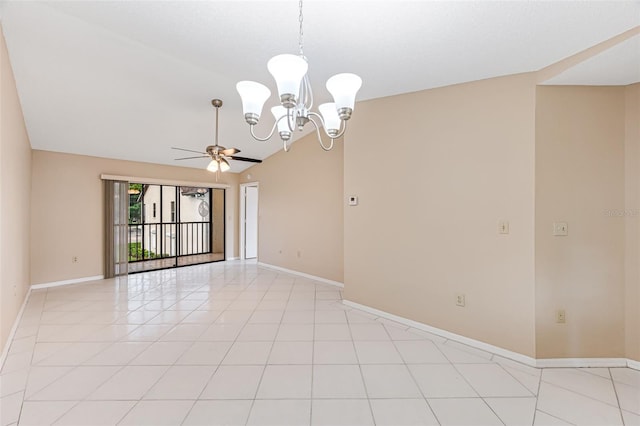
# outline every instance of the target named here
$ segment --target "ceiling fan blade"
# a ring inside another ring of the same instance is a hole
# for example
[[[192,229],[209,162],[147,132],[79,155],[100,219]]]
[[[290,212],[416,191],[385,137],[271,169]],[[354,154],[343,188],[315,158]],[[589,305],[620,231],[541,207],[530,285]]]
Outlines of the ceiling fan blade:
[[[209,158],[209,155],[200,155],[202,156],[185,157],[173,159],[177,161],[178,160],[194,159],[201,158]]]
[[[221,152],[222,155],[227,156],[232,156],[232,155],[240,152],[240,150],[235,148],[226,148],[228,149],[223,149]]]
[[[203,154],[203,155],[208,153],[205,152],[192,150],[188,149],[173,147],[171,147],[171,149],[184,151],[196,153]]]
[[[232,156],[227,157],[234,160],[242,161],[258,163],[262,163],[262,160],[244,157]]]

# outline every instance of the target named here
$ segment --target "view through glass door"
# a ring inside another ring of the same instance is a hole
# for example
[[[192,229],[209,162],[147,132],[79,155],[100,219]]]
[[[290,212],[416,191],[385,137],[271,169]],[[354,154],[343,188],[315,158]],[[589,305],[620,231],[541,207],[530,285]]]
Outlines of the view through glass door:
[[[224,189],[129,183],[129,228],[128,236],[129,258],[129,272],[139,272],[225,260]]]

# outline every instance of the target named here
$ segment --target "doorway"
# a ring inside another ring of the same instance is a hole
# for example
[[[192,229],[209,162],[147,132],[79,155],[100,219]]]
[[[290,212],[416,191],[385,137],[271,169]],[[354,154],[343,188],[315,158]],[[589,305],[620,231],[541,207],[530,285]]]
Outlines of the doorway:
[[[240,184],[240,259],[253,259],[258,258],[258,183]]]

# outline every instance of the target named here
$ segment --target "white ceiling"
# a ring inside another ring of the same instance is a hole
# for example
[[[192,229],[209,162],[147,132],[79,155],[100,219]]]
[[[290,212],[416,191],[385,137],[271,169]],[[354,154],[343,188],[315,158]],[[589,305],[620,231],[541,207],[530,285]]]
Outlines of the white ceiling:
[[[264,82],[276,93],[275,86],[265,67],[269,58],[278,53],[297,53],[298,1],[138,1],[2,1],[2,23],[30,138],[33,148],[139,161],[197,167],[206,167],[207,160],[173,161],[182,154],[169,149],[174,146],[198,150],[213,142],[214,112],[209,100],[220,97],[225,103],[220,112],[220,144],[241,149],[240,155],[264,159],[282,147],[277,139],[264,143],[252,141],[241,113],[241,104],[235,89],[236,81],[248,79]],[[306,0],[304,7],[305,52],[310,64],[310,75],[317,104],[329,99],[323,84],[329,76],[339,72],[355,72],[365,80],[358,97],[359,101],[503,75],[538,70],[632,28],[640,24],[640,1],[338,1]],[[593,75],[595,69],[602,76],[613,76],[610,67],[598,63],[587,70]],[[622,56],[637,54],[637,45],[620,46]],[[252,164],[233,162],[231,170],[239,172]],[[269,126],[263,122],[256,131],[264,134]],[[583,77],[567,75],[565,84]],[[271,122],[266,109],[262,120]],[[266,107],[276,104],[274,95]],[[607,79],[590,77],[598,83]]]
[[[637,35],[599,54],[594,56],[546,81],[544,84],[551,85],[626,85],[635,83],[640,81],[640,35]]]

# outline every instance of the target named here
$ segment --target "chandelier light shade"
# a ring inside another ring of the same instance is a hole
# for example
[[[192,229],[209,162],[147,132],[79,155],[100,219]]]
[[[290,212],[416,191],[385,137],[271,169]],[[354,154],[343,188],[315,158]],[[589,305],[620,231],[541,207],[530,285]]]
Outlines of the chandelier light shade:
[[[242,99],[243,111],[246,121],[251,124],[257,124],[261,114],[264,104],[271,94],[271,91],[265,86],[259,83],[248,81],[242,81],[237,84],[236,87]]]
[[[298,56],[290,54],[281,54],[270,59],[267,64],[267,68],[276,81],[281,103],[287,108],[295,107],[303,77],[307,74],[308,64],[304,59]]]
[[[275,56],[268,61],[267,68],[276,82],[280,105],[271,109],[275,122],[269,134],[265,137],[257,137],[254,128],[258,123],[265,103],[271,94],[270,90],[262,84],[251,81],[241,81],[235,86],[242,100],[244,116],[253,138],[259,141],[266,141],[271,138],[277,129],[285,151],[289,150],[292,135],[296,128],[301,131],[307,123],[311,122],[315,128],[318,141],[323,149],[328,151],[333,148],[334,140],[343,136],[346,130],[346,122],[350,119],[354,109],[356,95],[362,84],[362,78],[349,72],[335,75],[327,81],[326,86],[335,101],[318,106],[319,114],[313,111],[313,96],[308,76],[308,63],[303,51],[303,28],[302,0],[299,0],[299,55],[283,54]],[[324,128],[324,133],[331,139],[328,146],[323,142],[320,128]]]
[[[362,84],[362,81],[360,77],[354,74],[348,73],[342,73],[329,78],[326,84],[326,88],[334,98],[335,106],[342,120],[349,119],[342,116],[347,113],[349,118],[350,116],[355,104],[355,97]]]
[[[282,118],[286,117],[287,113],[287,109],[281,105],[271,108],[272,115],[273,115],[275,120],[276,120],[278,131],[282,140],[289,140],[291,136],[291,131],[288,124],[287,120],[283,120]]]
[[[338,114],[335,103],[323,103],[318,108],[322,117],[324,122],[324,126],[327,132],[330,136],[332,135],[338,134],[341,124],[340,116]]]

